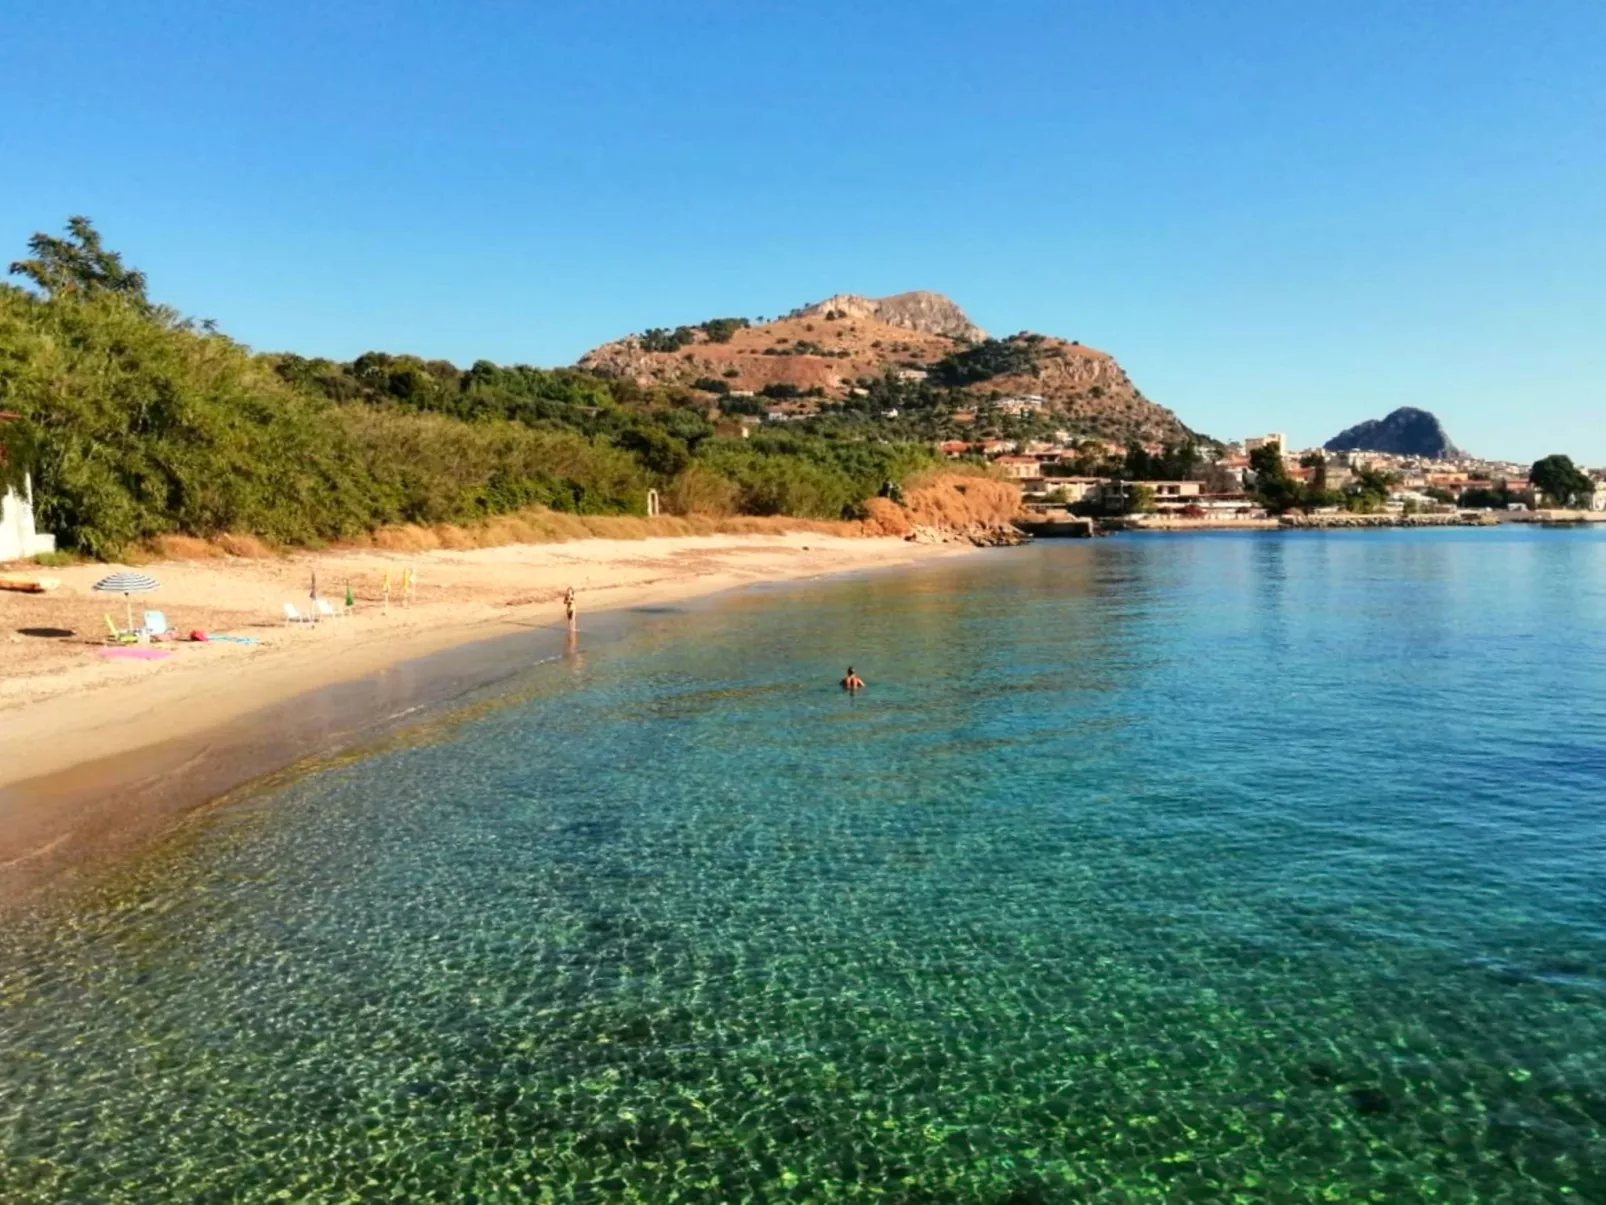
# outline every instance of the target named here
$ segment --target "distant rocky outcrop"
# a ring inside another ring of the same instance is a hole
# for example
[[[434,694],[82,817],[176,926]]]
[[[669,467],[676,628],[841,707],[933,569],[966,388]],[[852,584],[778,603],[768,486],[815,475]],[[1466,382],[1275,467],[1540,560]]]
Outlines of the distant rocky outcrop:
[[[822,317],[831,313],[840,318],[865,318],[903,329],[980,343],[987,337],[986,332],[972,323],[962,309],[953,301],[939,293],[917,290],[882,298],[873,299],[854,294],[837,294],[822,301],[801,307],[788,314],[789,318]]]
[[[1324,444],[1326,450],[1336,452],[1358,450],[1440,459],[1452,459],[1460,455],[1437,418],[1431,412],[1403,406],[1381,419],[1368,420],[1345,430]]]

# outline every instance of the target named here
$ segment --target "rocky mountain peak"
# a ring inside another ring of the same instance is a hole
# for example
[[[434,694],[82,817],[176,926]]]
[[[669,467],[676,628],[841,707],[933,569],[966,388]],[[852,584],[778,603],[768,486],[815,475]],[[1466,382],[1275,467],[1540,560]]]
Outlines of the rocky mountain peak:
[[[960,307],[942,294],[930,291],[917,290],[876,299],[849,293],[838,294],[819,302],[803,306],[786,316],[790,318],[816,317],[834,313],[842,317],[871,319],[902,329],[978,342],[986,338],[986,332],[972,323]]]
[[[1328,451],[1373,451],[1406,456],[1417,456],[1438,459],[1452,459],[1460,455],[1437,418],[1431,412],[1411,407],[1401,407],[1381,419],[1368,420],[1346,429],[1323,445]]]

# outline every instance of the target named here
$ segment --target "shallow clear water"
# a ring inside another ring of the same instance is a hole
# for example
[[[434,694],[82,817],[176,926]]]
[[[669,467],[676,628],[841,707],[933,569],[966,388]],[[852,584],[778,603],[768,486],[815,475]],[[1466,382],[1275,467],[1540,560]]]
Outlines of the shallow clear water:
[[[517,699],[233,804],[122,872],[0,937],[0,1200],[163,1200],[1606,1201],[1606,540],[1584,532],[1501,531],[1125,539],[1038,546],[915,570],[743,595],[704,610],[645,616],[633,636],[530,671]],[[833,687],[849,659],[872,683],[856,700]]]

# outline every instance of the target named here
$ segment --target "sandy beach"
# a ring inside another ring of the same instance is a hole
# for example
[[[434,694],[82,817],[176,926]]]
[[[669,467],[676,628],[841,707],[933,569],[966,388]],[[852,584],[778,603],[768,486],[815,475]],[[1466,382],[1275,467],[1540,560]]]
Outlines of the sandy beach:
[[[509,634],[548,631],[556,643],[564,639],[563,591],[576,589],[581,628],[603,612],[683,600],[741,586],[907,564],[969,550],[889,539],[796,533],[609,540],[412,553],[357,551],[307,553],[272,559],[169,561],[138,566],[161,583],[159,591],[132,599],[136,623],[144,608],[160,609],[179,633],[227,634],[255,641],[155,644],[168,655],[152,660],[104,655],[105,614],[124,622],[124,598],[92,592],[91,585],[116,567],[91,564],[34,572],[61,580],[59,588],[43,595],[0,593],[0,895],[36,882],[94,848],[145,839],[206,799],[359,731],[397,702],[417,699],[419,673],[400,688],[390,671],[446,651]],[[321,593],[342,612],[348,582],[357,601],[351,615],[312,625],[285,625],[283,603],[307,610],[313,571]],[[409,569],[416,577],[416,595],[404,603],[400,584]]]

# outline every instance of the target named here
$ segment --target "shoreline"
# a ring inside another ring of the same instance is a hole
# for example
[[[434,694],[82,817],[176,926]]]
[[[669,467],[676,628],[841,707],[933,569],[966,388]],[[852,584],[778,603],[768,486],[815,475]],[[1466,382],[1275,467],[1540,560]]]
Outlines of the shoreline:
[[[585,565],[594,584],[581,592],[580,636],[589,643],[622,638],[631,609],[704,599],[749,585],[796,582],[861,571],[906,567],[977,550],[961,545],[926,546],[892,538],[846,538],[803,535],[594,542],[594,546],[524,546],[466,554],[412,557],[425,582],[448,580],[451,565],[467,561],[477,574],[489,568],[500,589],[543,587],[510,606],[425,599],[405,612],[328,621],[309,631],[289,631],[270,646],[182,645],[174,653],[195,653],[193,665],[136,662],[107,677],[96,664],[5,681],[10,690],[0,702],[0,905],[9,905],[148,844],[227,796],[315,759],[335,757],[436,715],[564,652],[567,636],[559,605],[561,572],[574,579]],[[239,566],[201,566],[194,572],[239,573]],[[178,565],[147,566],[155,575],[177,576]]]

